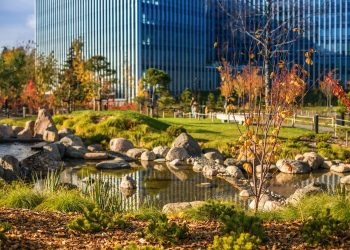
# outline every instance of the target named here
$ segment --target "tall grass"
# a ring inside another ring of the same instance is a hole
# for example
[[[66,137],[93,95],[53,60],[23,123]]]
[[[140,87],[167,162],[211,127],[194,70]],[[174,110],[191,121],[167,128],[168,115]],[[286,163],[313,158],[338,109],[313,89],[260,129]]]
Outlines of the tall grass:
[[[83,196],[80,191],[76,190],[68,190],[62,189],[57,191],[50,194],[41,204],[36,207],[36,210],[46,211],[50,211],[73,212],[83,212],[85,207],[92,207],[93,203]]]
[[[30,185],[22,183],[14,183],[12,184],[7,186],[3,188],[1,197],[0,198],[0,206],[14,208],[33,209],[43,202],[43,201],[46,197],[42,194],[33,190],[33,189]]]

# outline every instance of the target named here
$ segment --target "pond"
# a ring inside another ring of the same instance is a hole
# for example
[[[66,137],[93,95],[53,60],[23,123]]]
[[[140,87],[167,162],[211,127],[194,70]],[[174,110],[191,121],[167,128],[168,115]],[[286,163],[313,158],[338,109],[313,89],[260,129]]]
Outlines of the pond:
[[[62,180],[67,183],[71,183],[79,186],[83,185],[82,180],[87,177],[94,178],[100,177],[118,187],[123,176],[132,176],[137,183],[137,189],[129,198],[122,194],[122,207],[126,210],[132,210],[137,209],[145,204],[161,208],[164,205],[168,203],[194,201],[199,200],[222,199],[237,202],[247,209],[248,201],[239,197],[239,191],[223,179],[217,178],[209,179],[205,177],[201,173],[197,173],[191,170],[175,170],[162,164],[157,164],[151,163],[135,166],[131,170],[123,171],[107,171],[101,172],[97,170],[92,163],[74,162],[69,162],[68,166],[62,174]],[[327,184],[331,190],[335,191],[340,179],[343,175],[324,171],[303,175],[292,175],[280,173],[276,174],[271,180],[269,189],[275,193],[280,194],[287,197],[294,193],[296,189],[303,187],[314,182],[319,182]]]
[[[33,150],[30,147],[34,145],[30,143],[25,143],[13,142],[11,143],[0,143],[0,157],[7,155],[10,155],[15,157],[20,161],[21,161],[31,156],[36,153],[38,152]]]

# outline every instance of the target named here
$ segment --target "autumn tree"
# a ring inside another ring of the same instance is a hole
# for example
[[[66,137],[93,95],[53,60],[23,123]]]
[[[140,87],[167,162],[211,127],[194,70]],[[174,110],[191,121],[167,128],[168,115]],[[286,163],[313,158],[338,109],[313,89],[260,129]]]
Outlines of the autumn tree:
[[[151,69],[146,70],[142,78],[142,80],[144,84],[145,89],[148,89],[149,95],[149,112],[152,117],[154,113],[154,109],[157,105],[157,99],[160,97],[167,95],[169,92],[169,84],[171,81],[170,76],[164,71],[157,69],[153,68],[149,68]]]
[[[76,101],[84,101],[87,93],[86,92],[88,82],[89,84],[90,77],[89,73],[86,69],[86,65],[82,55],[83,43],[79,39],[73,41],[68,53],[66,61],[62,70],[60,74],[59,79],[60,84],[55,91],[56,95],[59,99],[67,104],[68,108],[68,113],[75,109]]]
[[[328,80],[329,82],[328,75],[325,80],[325,81],[321,81],[320,84],[320,89],[325,96],[326,96],[327,102],[327,107],[331,107],[332,103],[332,95],[333,97],[332,89],[331,85],[327,82]]]
[[[52,93],[57,86],[58,76],[58,68],[57,61],[55,58],[53,53],[50,53],[47,57],[43,54],[38,55],[36,60],[35,81],[36,85],[37,93],[41,99],[46,100],[45,95]]]

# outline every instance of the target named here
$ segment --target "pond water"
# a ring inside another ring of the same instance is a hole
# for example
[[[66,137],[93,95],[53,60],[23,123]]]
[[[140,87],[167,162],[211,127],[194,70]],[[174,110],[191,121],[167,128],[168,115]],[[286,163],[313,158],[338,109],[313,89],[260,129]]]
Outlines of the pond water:
[[[200,173],[196,173],[191,170],[174,170],[165,165],[159,164],[138,165],[138,166],[126,171],[107,171],[101,172],[96,169],[93,164],[77,162],[68,162],[69,167],[62,174],[62,178],[64,182],[71,183],[81,187],[82,180],[87,177],[95,178],[100,177],[118,187],[121,181],[122,177],[128,175],[133,177],[137,183],[137,189],[129,198],[122,194],[122,207],[126,210],[131,210],[140,208],[143,204],[161,207],[167,203],[193,201],[200,200],[220,199],[238,202],[244,207],[248,207],[248,201],[239,197],[239,191],[226,181],[218,178],[210,179],[206,178]],[[330,172],[319,172],[305,175],[292,175],[277,173],[270,182],[270,190],[276,193],[287,197],[294,193],[296,189],[307,185],[313,182],[321,182],[327,184],[331,190],[335,190],[342,175],[338,175]],[[202,183],[210,183],[212,187],[203,186]]]
[[[32,150],[31,147],[34,144],[26,143],[22,143],[15,142],[11,143],[0,143],[0,157],[7,155],[10,155],[16,157],[19,161],[23,160],[32,155],[36,153],[36,151]]]

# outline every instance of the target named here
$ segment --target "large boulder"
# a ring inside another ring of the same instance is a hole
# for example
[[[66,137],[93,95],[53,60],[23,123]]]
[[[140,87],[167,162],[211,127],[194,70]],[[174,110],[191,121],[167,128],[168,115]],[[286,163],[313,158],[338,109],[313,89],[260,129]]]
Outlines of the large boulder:
[[[85,155],[87,152],[86,148],[85,147],[77,146],[68,146],[65,151],[65,155],[67,158],[78,159],[84,159]]]
[[[226,174],[232,177],[239,178],[244,178],[243,171],[242,173],[241,169],[236,166],[235,166],[231,165],[233,166],[228,166],[226,169]]]
[[[16,137],[17,137],[17,136],[20,132],[24,130],[24,127],[18,126],[12,126],[13,136]]]
[[[1,124],[0,127],[0,139],[9,139],[14,136],[13,129],[12,131],[12,126],[5,124]]]
[[[308,152],[303,155],[304,158],[303,161],[308,163],[308,164],[312,170],[314,170],[322,168],[324,162],[324,158],[318,154],[314,152]]]
[[[258,206],[258,210],[261,211],[271,211],[276,210],[280,208],[281,208],[281,203],[272,199],[272,198],[267,195],[264,194],[260,199]],[[251,209],[255,209],[255,203],[256,205],[255,199],[249,204],[249,208]]]
[[[205,152],[204,157],[207,159],[211,161],[215,161],[219,160],[220,161],[224,161],[224,156],[219,152],[213,151],[211,152],[206,153]]]
[[[345,176],[340,179],[340,183],[343,184],[349,185],[350,183],[350,175],[346,176]]]
[[[44,141],[51,142],[55,142],[59,140],[59,136],[57,131],[53,130],[51,128],[49,129],[44,131],[43,138]]]
[[[309,173],[311,172],[311,168],[310,167],[307,163],[299,161],[291,160],[279,160],[276,164],[276,166],[279,170],[280,172],[290,174],[300,174]]]
[[[163,206],[162,211],[164,213],[168,215],[185,211],[185,210],[193,208],[197,208],[202,206],[206,203],[203,201],[194,201],[192,202],[188,202],[174,203],[170,203]]]
[[[57,144],[52,143],[47,145],[46,144],[43,148],[45,152],[46,151],[49,157],[54,160],[59,161],[62,159],[62,156],[60,152],[59,148]]]
[[[63,128],[64,129],[60,129],[58,132],[59,137],[60,141],[61,139],[67,136],[72,135],[74,134],[72,130],[68,128]]]
[[[144,149],[135,148],[128,150],[126,154],[129,157],[136,159],[140,159],[142,154],[146,151],[148,151]]]
[[[339,173],[345,173],[350,172],[350,164],[345,164],[344,163],[337,165],[333,165],[330,169],[331,171]]]
[[[154,152],[156,156],[158,158],[166,158],[167,155],[170,149],[169,147],[163,146],[157,146],[159,147],[155,147],[153,150],[153,154]]]
[[[103,152],[104,150],[103,146],[99,144],[93,144],[91,145],[90,145],[87,147],[88,151],[93,152]]]
[[[327,186],[325,184],[319,183],[312,183],[302,188],[297,189],[286,201],[287,204],[291,204],[295,205],[301,201],[301,200],[307,196],[313,195],[319,193],[325,192],[327,190]]]
[[[166,157],[166,160],[169,162],[171,162],[177,159],[181,161],[186,161],[190,156],[186,150],[185,148],[179,147],[174,147],[170,149]]]
[[[144,151],[146,152],[142,153],[141,157],[141,161],[154,161],[156,159],[156,155],[151,151]]]
[[[66,146],[67,147],[85,147],[85,146],[81,138],[72,134],[70,134],[61,139],[60,142]]]
[[[34,136],[37,137],[42,137],[44,134],[46,130],[58,132],[54,122],[52,118],[50,113],[45,109],[40,109],[38,113],[38,116],[34,126]]]
[[[34,133],[35,121],[27,121],[25,125],[25,129],[24,127],[25,130],[30,130],[33,136],[34,136]]]
[[[115,138],[110,141],[110,150],[114,152],[126,153],[129,150],[133,148],[134,148],[134,146],[132,142],[124,138]]]
[[[136,183],[136,182],[133,178],[129,176],[124,176],[126,177],[123,177],[120,185],[120,189],[125,189],[132,190],[137,188]]]
[[[114,170],[129,169],[131,168],[130,164],[123,159],[121,158],[115,158],[114,160],[106,161],[101,162],[96,165],[96,168],[100,170]]]
[[[19,161],[13,156],[7,155],[0,158],[0,172],[1,176],[0,177],[4,179],[6,181],[13,181],[22,178],[24,173],[21,170]]]
[[[56,145],[58,149],[61,156],[61,159],[64,158],[66,150],[66,147],[63,143],[59,142],[55,142],[54,144]]]
[[[182,133],[182,134],[178,136],[175,140],[172,145],[173,148],[184,148],[190,156],[194,157],[199,156],[202,154],[202,151],[198,143],[193,137],[186,133]]]
[[[17,134],[17,138],[18,140],[22,140],[24,141],[29,140],[33,138],[33,132],[29,129],[26,128]]]

